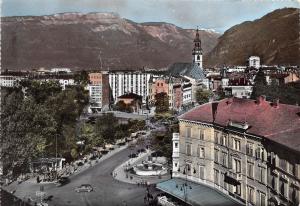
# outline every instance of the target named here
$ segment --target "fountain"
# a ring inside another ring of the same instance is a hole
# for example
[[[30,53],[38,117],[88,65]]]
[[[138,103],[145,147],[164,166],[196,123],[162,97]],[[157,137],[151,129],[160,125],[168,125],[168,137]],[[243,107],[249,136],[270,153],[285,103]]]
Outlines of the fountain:
[[[164,165],[159,163],[154,162],[150,159],[146,161],[144,161],[140,164],[133,166],[133,170],[136,175],[143,176],[152,176],[163,175],[167,174],[168,171],[166,167],[162,166]]]

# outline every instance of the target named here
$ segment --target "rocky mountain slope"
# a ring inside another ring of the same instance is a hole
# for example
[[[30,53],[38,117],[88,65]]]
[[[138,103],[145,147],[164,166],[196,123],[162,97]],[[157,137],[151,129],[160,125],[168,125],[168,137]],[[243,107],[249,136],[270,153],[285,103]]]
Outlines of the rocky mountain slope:
[[[300,33],[299,14],[299,9],[293,8],[285,8],[283,9],[276,10],[264,16],[260,19],[250,22],[251,21],[244,22],[229,29],[223,35],[219,37],[219,41],[216,47],[208,54],[204,56],[204,61],[207,66],[226,65],[247,65],[247,58],[252,55],[257,55],[261,57],[262,64],[269,65],[277,64],[282,65],[300,65],[300,41],[299,37]]]
[[[138,69],[143,67],[158,68],[166,67],[175,62],[190,62],[192,58],[191,53],[193,46],[194,30],[187,30],[168,23],[136,23],[126,19],[120,18],[116,13],[91,13],[87,14],[77,13],[63,13],[47,16],[5,17],[1,17],[2,23],[2,68],[11,69],[26,69],[28,70],[40,67],[68,67],[80,69],[94,69],[99,68],[108,69],[121,69],[134,68]],[[203,30],[199,32],[203,43],[203,50],[206,53],[212,50],[216,44],[219,34]]]

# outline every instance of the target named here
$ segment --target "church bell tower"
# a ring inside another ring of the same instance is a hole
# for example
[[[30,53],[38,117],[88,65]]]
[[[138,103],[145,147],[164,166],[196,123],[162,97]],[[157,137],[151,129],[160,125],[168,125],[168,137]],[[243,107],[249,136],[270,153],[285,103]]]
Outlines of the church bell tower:
[[[194,46],[192,54],[193,56],[193,63],[197,64],[200,68],[204,68],[202,66],[202,54],[201,41],[199,36],[199,32],[198,27],[196,31],[196,36],[194,40]]]

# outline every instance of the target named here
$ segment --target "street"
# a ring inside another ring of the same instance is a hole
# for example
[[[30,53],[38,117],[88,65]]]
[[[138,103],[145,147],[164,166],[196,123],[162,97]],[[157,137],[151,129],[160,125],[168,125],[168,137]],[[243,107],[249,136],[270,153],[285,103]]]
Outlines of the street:
[[[53,195],[52,200],[47,202],[50,205],[63,206],[61,205],[84,206],[113,205],[144,205],[143,201],[146,191],[146,187],[139,187],[136,185],[120,182],[114,179],[111,175],[113,169],[125,161],[129,159],[130,149],[127,148],[94,166],[70,177],[71,182],[61,187],[57,187],[53,184],[44,184],[45,191],[47,196]],[[18,186],[15,195],[25,200],[33,196],[36,200],[35,192],[39,190],[40,185],[35,183],[29,183],[25,182]],[[82,184],[91,184],[94,190],[89,193],[76,193],[73,189]]]

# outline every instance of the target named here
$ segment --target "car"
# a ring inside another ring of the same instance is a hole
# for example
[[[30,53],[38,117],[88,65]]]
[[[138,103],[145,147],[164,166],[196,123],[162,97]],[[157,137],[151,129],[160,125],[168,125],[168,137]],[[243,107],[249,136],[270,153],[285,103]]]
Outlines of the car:
[[[89,184],[83,184],[75,188],[75,192],[79,192],[77,193],[84,192],[89,192],[93,191],[93,187]]]
[[[134,153],[132,154],[131,154],[127,157],[132,158],[136,158],[138,156]]]
[[[62,186],[70,182],[70,179],[67,177],[62,177],[60,178],[59,178],[55,184],[57,185],[55,186]]]

